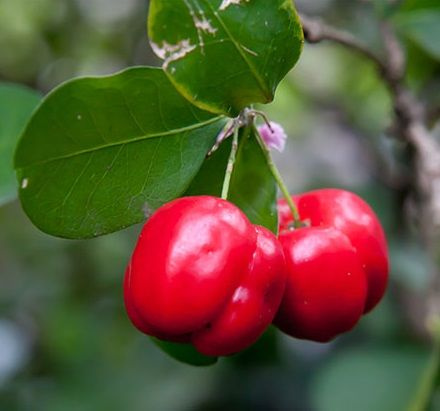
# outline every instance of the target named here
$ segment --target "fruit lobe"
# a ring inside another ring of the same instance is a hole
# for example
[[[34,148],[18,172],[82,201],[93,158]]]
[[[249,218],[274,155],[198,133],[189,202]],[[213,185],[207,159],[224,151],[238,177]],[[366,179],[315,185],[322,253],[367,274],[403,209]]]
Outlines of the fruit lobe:
[[[285,287],[286,276],[284,264],[284,257],[281,245],[270,231],[262,227],[256,226],[257,240],[257,246],[250,267],[221,313],[213,322],[211,326],[193,334],[193,342],[198,350],[208,355],[219,351],[231,353],[241,350],[254,343],[272,321],[281,302]]]
[[[301,220],[308,222],[313,227],[332,227],[346,235],[355,249],[367,278],[368,286],[367,298],[364,311],[366,313],[376,306],[383,296],[387,287],[389,267],[387,245],[385,235],[379,220],[369,205],[354,193],[338,189],[322,189],[309,192],[292,197],[296,203]],[[285,200],[280,200],[278,204],[279,210],[280,232],[286,231],[292,220],[291,214]]]
[[[367,292],[366,279],[355,250],[348,238],[341,232],[333,228],[309,227],[283,233],[279,237],[284,250],[286,267],[288,273],[285,293],[278,313],[274,321],[275,325],[286,333],[297,338],[307,339],[320,342],[327,342],[339,334],[351,330],[363,314]]]

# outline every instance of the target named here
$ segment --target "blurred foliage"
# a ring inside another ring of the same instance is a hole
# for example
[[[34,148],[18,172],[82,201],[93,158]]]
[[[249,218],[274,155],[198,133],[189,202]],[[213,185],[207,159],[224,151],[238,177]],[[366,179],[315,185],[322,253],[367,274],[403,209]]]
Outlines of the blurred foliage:
[[[427,362],[427,356],[425,352],[419,352],[413,349],[390,347],[373,348],[369,347],[348,350],[334,358],[319,371],[315,383],[312,388],[314,401],[317,409],[325,411],[337,411],[345,409],[355,409],[359,411],[384,410],[405,410],[412,401],[414,382],[420,380],[424,368]],[[334,395],[335,391],[340,395]]]
[[[34,91],[20,85],[5,83],[7,84],[0,84],[0,184],[0,205],[15,199],[17,194],[16,178],[13,166],[13,154],[19,138],[32,112],[40,102],[41,96]]]
[[[0,209],[0,410],[156,410],[160,411],[275,410],[402,411],[413,397],[429,355],[430,346],[410,320],[419,313],[409,297],[425,287],[431,264],[413,227],[408,227],[402,216],[404,192],[389,182],[388,172],[404,175],[410,171],[404,146],[387,138],[384,133],[391,120],[392,111],[388,94],[372,66],[360,57],[332,44],[324,43],[314,46],[306,45],[298,66],[283,82],[273,103],[265,108],[270,118],[283,124],[291,137],[285,152],[276,159],[292,192],[323,186],[336,186],[354,190],[370,202],[382,220],[390,243],[392,270],[390,289],[380,307],[362,320],[355,330],[331,343],[323,345],[291,339],[271,329],[256,346],[243,353],[206,368],[188,367],[167,357],[147,338],[136,331],[125,316],[122,299],[122,277],[140,227],[88,241],[65,241],[49,237],[37,231],[26,218],[16,201]],[[145,29],[147,2],[139,0],[0,0],[0,80],[25,84],[45,93],[64,80],[83,74],[105,74],[135,64],[158,64],[147,44]],[[409,57],[408,84],[434,108],[440,105],[440,64],[438,58],[438,16],[428,34],[429,20],[435,17],[438,0],[375,1],[317,0],[296,0],[300,12],[321,16],[330,24],[350,30],[379,53],[384,52],[378,36],[378,18],[388,18],[399,29]],[[438,388],[431,405],[433,411],[440,409],[440,392]],[[417,20],[423,12],[427,20]]]

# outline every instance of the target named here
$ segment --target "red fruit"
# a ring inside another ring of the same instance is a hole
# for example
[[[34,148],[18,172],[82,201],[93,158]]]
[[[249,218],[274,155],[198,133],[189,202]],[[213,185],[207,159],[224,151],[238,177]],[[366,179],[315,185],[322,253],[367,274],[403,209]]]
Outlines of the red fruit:
[[[301,220],[309,222],[312,227],[332,227],[346,235],[357,252],[358,258],[367,278],[368,288],[364,313],[369,312],[380,301],[384,294],[387,287],[389,266],[387,246],[385,235],[378,218],[368,204],[355,194],[347,191],[336,189],[321,189],[298,195],[292,196],[297,206]],[[292,217],[285,200],[280,200],[278,204],[279,208],[280,232],[287,230],[289,225],[292,221]]]
[[[280,235],[280,240],[283,247],[288,275],[285,293],[278,313],[274,322],[282,331],[294,337],[322,342],[327,342],[339,334],[351,330],[363,314],[367,291],[366,279],[355,250],[350,241],[343,233],[333,228],[310,227],[287,232]]]
[[[180,198],[161,207],[143,227],[124,280],[124,293],[127,312],[134,325],[143,332],[164,339],[174,341],[192,341],[199,351],[208,355],[228,355],[245,348],[256,340],[272,320],[282,298],[284,275],[284,263],[281,247],[275,237],[265,229],[255,228],[238,208],[230,203],[215,197],[201,196]]]

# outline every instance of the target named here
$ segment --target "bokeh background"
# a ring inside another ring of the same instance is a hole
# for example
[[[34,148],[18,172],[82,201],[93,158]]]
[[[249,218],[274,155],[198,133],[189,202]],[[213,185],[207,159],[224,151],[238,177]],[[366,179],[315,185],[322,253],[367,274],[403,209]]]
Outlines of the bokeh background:
[[[282,123],[290,137],[285,153],[275,156],[292,193],[323,186],[343,187],[361,194],[379,214],[389,238],[392,270],[389,290],[382,304],[351,332],[326,345],[290,339],[271,329],[253,348],[205,369],[182,365],[164,354],[148,339],[130,325],[123,308],[121,284],[125,267],[141,226],[93,240],[69,241],[53,238],[38,231],[29,221],[16,201],[0,208],[0,410],[65,411],[112,410],[195,411],[239,410],[398,411],[409,408],[429,362],[432,344],[426,334],[419,306],[434,264],[425,251],[415,227],[404,217],[406,189],[402,183],[409,172],[406,147],[385,135],[393,115],[389,95],[373,66],[362,58],[334,44],[306,45],[299,63],[281,84],[274,103],[264,108],[272,120]],[[148,5],[147,0],[0,0],[0,82],[17,82],[44,93],[73,76],[107,74],[134,65],[159,65],[148,44],[145,27]],[[421,2],[428,8],[400,10],[391,18],[399,32],[409,58],[408,84],[433,108],[433,129],[440,104],[440,23],[429,26],[420,14],[438,6],[438,0]],[[383,50],[377,23],[402,2],[387,0],[297,0],[297,9],[352,32],[380,54]],[[430,409],[440,411],[440,391],[438,387]]]

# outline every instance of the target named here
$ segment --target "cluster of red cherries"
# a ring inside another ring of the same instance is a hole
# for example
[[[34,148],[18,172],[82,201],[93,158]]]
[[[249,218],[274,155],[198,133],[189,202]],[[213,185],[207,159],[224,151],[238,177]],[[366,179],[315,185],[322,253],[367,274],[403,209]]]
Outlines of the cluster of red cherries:
[[[231,355],[248,347],[255,342],[272,322],[282,331],[293,337],[321,342],[326,342],[354,327],[362,316],[376,306],[385,292],[388,276],[388,259],[386,239],[378,218],[370,207],[359,197],[351,192],[335,189],[321,189],[292,197],[297,206],[303,227],[292,229],[293,217],[286,200],[278,201],[279,219],[279,238],[264,227],[253,225],[239,208],[227,201],[211,196],[183,197],[166,204],[157,210],[144,226],[126,272],[124,282],[124,299],[129,318],[138,329],[144,333],[168,341],[193,344],[200,353],[211,356]]]

